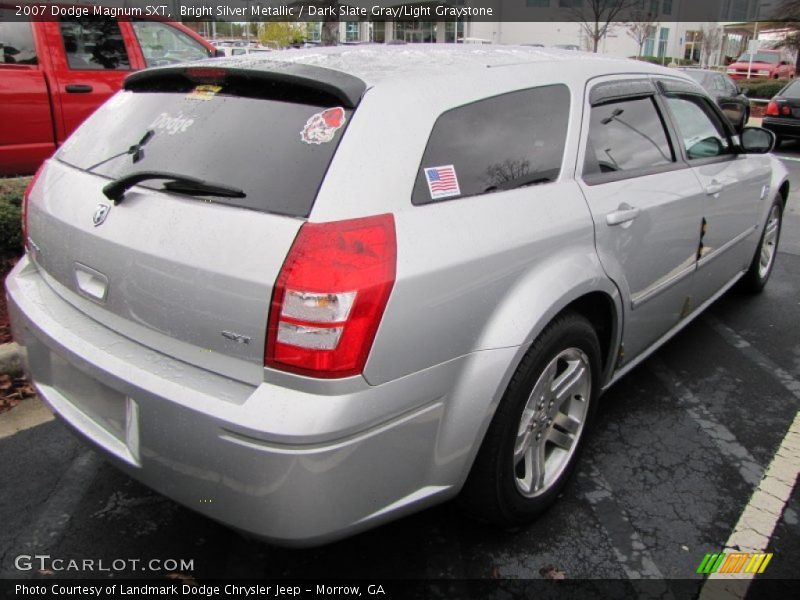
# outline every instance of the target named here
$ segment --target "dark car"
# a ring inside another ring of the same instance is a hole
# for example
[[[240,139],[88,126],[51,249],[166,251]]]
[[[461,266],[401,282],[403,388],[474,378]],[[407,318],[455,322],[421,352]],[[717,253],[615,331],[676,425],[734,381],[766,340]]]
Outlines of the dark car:
[[[762,125],[765,129],[771,130],[776,136],[776,148],[780,145],[781,141],[788,138],[800,138],[800,81],[794,80],[789,83],[772,98],[765,109]]]
[[[749,119],[750,113],[749,100],[741,91],[736,83],[727,75],[711,70],[686,68],[681,70],[692,78],[705,89],[708,94],[713,98],[737,130],[741,132]]]

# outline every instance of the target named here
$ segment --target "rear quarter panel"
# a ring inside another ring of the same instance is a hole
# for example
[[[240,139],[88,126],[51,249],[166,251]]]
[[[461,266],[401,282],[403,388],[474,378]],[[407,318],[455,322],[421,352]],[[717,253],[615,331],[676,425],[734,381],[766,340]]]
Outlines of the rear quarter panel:
[[[335,156],[310,217],[313,222],[392,212],[396,220],[398,247],[397,279],[364,373],[369,384],[377,385],[476,351],[526,346],[568,302],[592,290],[617,291],[603,272],[595,253],[593,225],[588,207],[572,176],[575,166],[585,76],[573,69],[573,76],[565,75],[558,62],[487,69],[477,77],[455,77],[382,83],[369,90],[355,114]],[[433,125],[442,111],[493,95],[550,84],[567,84],[571,95],[570,118],[560,179],[553,183],[418,206],[411,205],[412,186]]]

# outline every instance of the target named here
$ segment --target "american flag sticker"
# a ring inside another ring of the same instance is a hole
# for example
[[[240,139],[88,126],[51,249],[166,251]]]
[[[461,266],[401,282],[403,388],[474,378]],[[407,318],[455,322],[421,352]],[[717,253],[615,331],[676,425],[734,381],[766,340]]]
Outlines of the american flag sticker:
[[[455,169],[453,165],[447,165],[424,169],[430,195],[433,200],[438,199],[451,197],[460,195],[460,189]]]

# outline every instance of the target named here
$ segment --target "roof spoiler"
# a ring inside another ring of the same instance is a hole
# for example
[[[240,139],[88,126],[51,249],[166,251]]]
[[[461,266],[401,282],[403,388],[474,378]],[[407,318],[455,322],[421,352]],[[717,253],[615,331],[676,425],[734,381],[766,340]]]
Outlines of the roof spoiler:
[[[183,80],[188,83],[212,83],[216,72],[217,79],[232,78],[240,78],[255,82],[260,80],[266,83],[284,85],[330,97],[346,108],[355,108],[359,103],[366,89],[365,81],[351,75],[331,69],[298,63],[269,60],[247,61],[222,59],[192,63],[186,63],[134,72],[124,80],[124,89],[133,91],[145,89],[161,82]]]

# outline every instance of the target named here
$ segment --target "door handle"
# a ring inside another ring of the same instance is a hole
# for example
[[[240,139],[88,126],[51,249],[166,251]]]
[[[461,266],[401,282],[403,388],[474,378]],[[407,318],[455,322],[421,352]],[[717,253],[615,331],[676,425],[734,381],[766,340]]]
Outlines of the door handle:
[[[68,93],[89,93],[93,91],[93,86],[86,84],[69,84],[65,86],[65,91]]]
[[[716,180],[712,180],[711,182],[705,189],[707,195],[714,196],[718,195],[723,189],[723,184]]]
[[[641,210],[624,203],[619,205],[617,210],[611,212],[606,215],[606,221],[609,226],[623,225],[632,221],[637,218]]]

